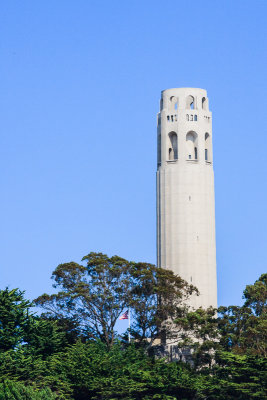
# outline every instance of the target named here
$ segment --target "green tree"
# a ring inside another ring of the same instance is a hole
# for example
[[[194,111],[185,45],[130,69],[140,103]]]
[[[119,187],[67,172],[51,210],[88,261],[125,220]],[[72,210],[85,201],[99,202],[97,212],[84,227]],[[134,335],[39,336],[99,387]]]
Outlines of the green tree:
[[[260,276],[258,280],[252,285],[247,285],[243,293],[243,297],[245,300],[245,304],[243,304],[247,307],[251,307],[251,308],[254,312],[256,316],[264,315],[266,318],[267,306],[267,273],[265,273]]]
[[[193,357],[196,367],[211,365],[214,361],[216,350],[221,351],[231,352],[242,355],[257,355],[260,357],[266,357],[267,353],[267,315],[266,310],[267,288],[267,274],[263,274],[253,285],[246,286],[243,297],[245,301],[243,306],[238,306],[220,307],[218,310],[210,308],[206,310],[201,309],[195,310],[190,310],[181,317],[175,320],[178,327],[182,330],[183,334],[180,341],[177,340],[177,346],[182,347],[189,346],[193,351]]]
[[[60,319],[71,318],[74,324],[79,326],[82,333],[89,338],[100,339],[110,346],[114,343],[116,334],[115,329],[115,325],[118,318],[129,302],[129,296],[131,288],[131,283],[129,280],[129,271],[131,267],[131,263],[117,256],[109,258],[105,255],[101,253],[91,253],[83,258],[88,264],[85,266],[72,262],[59,265],[55,270],[52,275],[54,282],[54,287],[61,289],[57,294],[51,295],[44,294],[36,299],[34,303],[46,309],[46,316],[56,317]]]
[[[213,364],[212,368],[200,370],[197,379],[198,380],[197,389],[198,394],[197,398],[201,399],[222,400],[267,400],[267,390],[266,386],[267,380],[267,362],[266,358],[255,356],[239,355],[223,351],[218,351],[216,354],[216,363]]]
[[[26,352],[41,356],[44,358],[48,357],[48,356],[63,350],[67,343],[66,333],[59,328],[57,321],[43,319],[37,316],[31,316],[28,326],[27,332],[24,337],[25,342],[24,346]]]
[[[189,310],[183,304],[184,299],[197,291],[170,271],[159,269],[150,264],[127,262],[127,270],[123,276],[127,283],[128,297],[123,309],[130,305],[134,318],[132,333],[134,339],[131,344],[116,339],[115,330],[113,342],[107,342],[100,329],[99,337],[90,333],[92,340],[77,341],[77,329],[83,328],[89,319],[87,305],[89,288],[94,307],[100,306],[98,318],[108,316],[109,305],[104,303],[120,301],[122,295],[119,288],[121,266],[117,265],[112,272],[113,279],[110,284],[109,265],[105,269],[100,255],[93,260],[94,279],[88,278],[87,266],[77,278],[73,269],[69,277],[64,268],[57,271],[59,282],[64,281],[55,310],[50,309],[46,318],[34,315],[29,312],[30,303],[22,297],[24,292],[7,290],[0,292],[2,321],[0,329],[3,340],[0,356],[0,399],[67,400],[83,400],[88,399],[111,400],[119,399],[132,400],[138,399],[193,400],[267,400],[266,385],[266,286],[266,275],[261,276],[253,285],[248,285],[244,292],[244,306],[221,308],[216,319],[216,310]],[[194,366],[179,362],[168,362],[164,359],[155,359],[147,349],[150,345],[149,338],[156,338],[158,326],[165,326],[168,330],[168,318],[176,325],[179,335],[177,346],[189,346],[194,352]],[[7,333],[15,331],[15,340],[11,342]],[[99,303],[92,294],[98,295],[98,288],[101,294]],[[70,309],[74,318],[70,318],[66,312]],[[112,295],[105,302],[104,293]],[[77,292],[77,288],[82,288],[85,292]],[[16,305],[20,311],[16,318]],[[99,270],[103,281],[100,285]],[[50,299],[45,306],[50,307]],[[96,268],[97,260],[101,265]],[[102,301],[104,309],[101,314]]]
[[[8,380],[22,383],[28,387],[37,388],[35,389],[50,388],[57,395],[56,399],[72,399],[71,395],[72,391],[69,383],[62,374],[63,362],[64,354],[67,353],[67,348],[63,348],[61,353],[54,353],[54,354],[45,358],[32,352],[29,352],[24,346],[20,346],[19,348],[0,353],[0,383]]]
[[[131,278],[133,282],[130,299],[130,306],[132,310],[133,321],[131,329],[131,333],[135,340],[149,348],[159,336],[164,341],[167,335],[169,338],[174,327],[175,329],[175,336],[178,332],[178,328],[172,322],[177,318],[186,315],[188,311],[186,300],[193,294],[197,295],[199,291],[192,285],[190,285],[180,277],[176,275],[170,270],[157,267],[154,265],[146,263],[135,263],[132,268],[131,273]]]
[[[172,363],[168,364],[164,359],[156,360],[152,357],[149,357],[144,350],[133,345],[122,347],[120,343],[115,343],[110,350],[104,343],[100,342],[83,343],[79,342],[69,348],[67,352],[61,355],[60,360],[60,367],[54,373],[58,375],[58,379],[71,385],[73,392],[73,398],[76,400],[99,399],[103,400],[114,399],[134,400],[141,399],[185,399],[189,400],[194,398],[196,391],[194,380],[194,373],[188,365],[179,363]]]
[[[24,293],[18,289],[9,290],[7,287],[5,290],[0,290],[0,351],[6,351],[11,349],[15,349],[19,344],[23,342],[29,323],[29,309],[31,305],[29,301],[24,299]]]
[[[253,285],[248,285],[244,291],[244,296],[245,301],[243,306],[220,307],[219,310],[220,316],[218,321],[220,336],[220,342],[223,348],[228,351],[232,351],[237,354],[260,355],[258,356],[267,357],[267,308],[266,304],[267,300],[267,274],[263,274]]]
[[[46,356],[62,350],[67,341],[66,333],[59,327],[57,321],[46,320],[39,317],[30,312],[30,308],[34,305],[24,298],[24,293],[18,289],[8,290],[10,289],[0,290],[0,352],[17,349],[21,345],[25,347],[25,351],[34,353],[38,355]]]
[[[219,307],[217,319],[215,309],[191,311],[176,321],[186,332],[185,338],[178,345],[189,345],[194,352],[193,356],[197,373],[196,379],[197,398],[220,400],[226,399],[233,400],[267,399],[267,393],[266,389],[267,379],[266,366],[267,320],[266,316],[267,282],[265,273],[252,285],[248,285],[244,291],[244,297],[245,301],[243,306]]]
[[[40,390],[30,387],[26,386],[21,383],[10,381],[5,381],[2,383],[0,383],[0,400],[56,400],[56,395],[52,393],[49,388],[45,388]]]
[[[134,319],[132,327],[133,336],[143,342],[150,337],[150,344],[158,333],[158,329],[165,321],[165,329],[169,328],[167,323],[181,309],[183,300],[197,290],[179,277],[175,276],[171,271],[155,267],[151,264],[130,262],[117,256],[109,257],[101,253],[90,253],[82,259],[87,262],[86,266],[72,262],[59,265],[52,274],[55,288],[59,289],[58,293],[51,295],[44,294],[36,299],[35,303],[46,311],[45,316],[62,319],[71,318],[74,324],[79,326],[82,334],[89,338],[100,339],[110,347],[114,344],[116,337],[115,325],[120,315],[126,308],[131,307]]]
[[[212,308],[205,310],[201,308],[196,310],[190,310],[180,317],[175,320],[175,322],[180,329],[182,333],[180,336],[180,340],[177,340],[177,345],[181,350],[190,348],[191,350],[192,360],[196,369],[200,367],[207,366],[211,367],[212,363],[214,362],[215,352],[219,347],[220,337],[220,333],[218,327],[218,322],[216,313],[216,309]]]

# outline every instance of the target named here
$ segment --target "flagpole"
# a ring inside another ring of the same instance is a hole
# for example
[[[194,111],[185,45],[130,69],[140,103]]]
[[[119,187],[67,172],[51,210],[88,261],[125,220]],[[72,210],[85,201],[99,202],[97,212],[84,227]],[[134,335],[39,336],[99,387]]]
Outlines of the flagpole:
[[[130,312],[130,307],[129,309],[128,324],[128,340],[129,344],[131,339],[130,338],[130,329],[131,325]]]

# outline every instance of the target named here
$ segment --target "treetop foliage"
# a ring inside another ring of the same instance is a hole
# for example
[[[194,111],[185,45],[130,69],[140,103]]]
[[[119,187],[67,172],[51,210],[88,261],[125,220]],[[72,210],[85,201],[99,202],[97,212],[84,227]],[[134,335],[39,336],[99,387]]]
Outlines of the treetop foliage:
[[[131,332],[134,338],[144,342],[149,336],[151,346],[158,333],[158,328],[165,321],[165,330],[171,329],[167,322],[169,318],[174,319],[186,306],[181,304],[191,295],[199,293],[194,286],[188,284],[182,279],[169,270],[158,268],[151,264],[130,262],[118,256],[109,257],[104,254],[91,252],[81,260],[86,262],[85,266],[72,262],[59,265],[51,275],[54,282],[54,287],[58,292],[52,295],[43,294],[35,300],[35,304],[43,308],[47,317],[70,318],[79,329],[81,336],[102,340],[109,346],[113,345],[117,335],[115,327],[119,317],[126,308],[130,308],[133,319]]]
[[[6,351],[11,349],[15,349],[23,340],[23,333],[27,328],[29,319],[28,318],[28,311],[31,304],[29,301],[24,299],[24,293],[18,289],[9,290],[7,288],[0,291],[0,351]]]
[[[56,293],[52,295],[43,294],[32,303],[24,298],[24,293],[18,289],[0,289],[0,399],[19,400],[113,400],[117,399],[134,400],[144,399],[187,400],[267,400],[266,384],[267,380],[266,344],[267,340],[266,304],[267,294],[267,275],[263,274],[254,284],[246,286],[244,293],[244,306],[237,306],[192,310],[187,307],[189,296],[198,294],[198,290],[168,270],[157,268],[152,264],[131,262],[117,256],[111,257],[101,253],[89,253],[80,264],[73,262],[58,265],[52,275],[53,283]],[[155,357],[153,342],[163,331],[167,335],[174,330],[173,343],[178,349],[191,349],[192,360],[190,364],[179,361],[171,362],[167,359]],[[118,318],[127,308],[131,309],[132,324],[131,331],[132,342],[128,344],[123,335],[116,332]],[[40,316],[34,304],[45,312]]]

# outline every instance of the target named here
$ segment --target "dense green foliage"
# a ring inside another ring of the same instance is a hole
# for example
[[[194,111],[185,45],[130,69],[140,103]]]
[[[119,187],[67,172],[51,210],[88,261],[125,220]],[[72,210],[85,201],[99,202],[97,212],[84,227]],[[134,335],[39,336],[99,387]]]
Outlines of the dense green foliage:
[[[197,291],[181,279],[170,273],[145,263],[132,263],[117,257],[109,258],[103,254],[91,253],[85,257],[86,267],[73,263],[60,265],[53,274],[59,292],[52,296],[42,295],[35,301],[45,309],[45,314],[39,316],[31,303],[24,298],[24,293],[17,289],[0,291],[0,399],[17,400],[90,400],[140,399],[191,400],[267,400],[266,323],[267,275],[262,275],[255,283],[244,288],[244,306],[220,307],[217,315],[214,309],[190,311],[183,305],[183,300]],[[155,358],[149,338],[155,339],[159,333],[159,324],[163,324],[166,334],[168,330],[167,318],[172,318],[178,334],[175,344],[176,348],[192,348],[191,364],[178,361],[170,362],[163,358]],[[116,332],[116,322],[120,313],[130,306],[132,310],[133,324],[131,344]]]
[[[48,388],[43,389],[39,390],[35,390],[31,387],[28,387],[20,383],[15,382],[11,381],[5,381],[2,383],[0,383],[0,400],[14,400],[12,399],[21,400],[56,400],[56,395],[52,393],[50,389]]]
[[[30,302],[24,299],[23,294],[20,290],[16,289],[10,291],[7,289],[0,291],[0,351],[6,351],[11,349],[15,349],[23,340],[27,329],[29,320],[28,315],[28,310],[30,306]]]
[[[221,317],[219,321],[219,326],[222,337],[224,348],[229,351],[233,351],[238,354],[244,354],[257,355],[266,357],[267,353],[267,307],[266,303],[267,295],[267,274],[263,274],[255,283],[254,285],[247,285],[244,294],[245,303],[242,307],[232,306],[227,308],[222,306],[220,309]]]

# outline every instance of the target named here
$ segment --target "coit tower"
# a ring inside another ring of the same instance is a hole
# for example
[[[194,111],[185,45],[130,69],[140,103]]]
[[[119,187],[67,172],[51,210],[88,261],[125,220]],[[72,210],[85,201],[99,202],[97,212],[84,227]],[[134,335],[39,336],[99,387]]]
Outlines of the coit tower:
[[[215,234],[215,209],[212,141],[212,115],[210,111],[206,90],[195,88],[176,88],[164,90],[161,95],[160,110],[158,117],[157,137],[158,149],[157,174],[157,263],[160,267],[170,269],[189,283],[195,285],[200,292],[200,296],[192,296],[189,303],[192,308],[206,308],[210,306],[217,307],[216,251]]]

